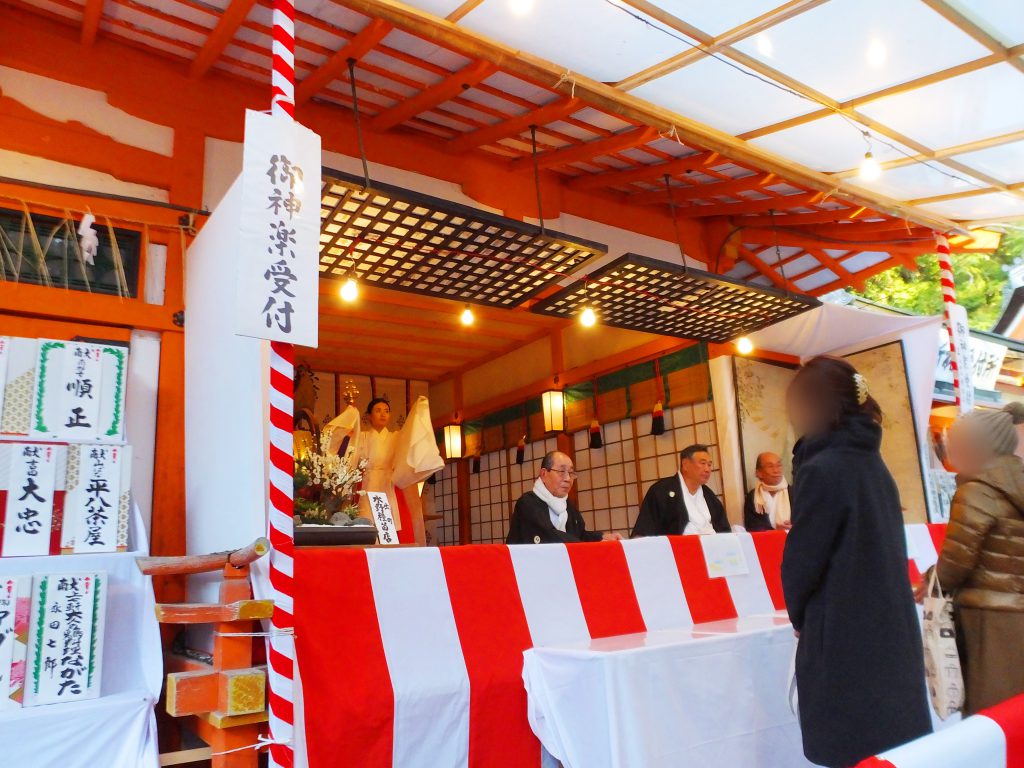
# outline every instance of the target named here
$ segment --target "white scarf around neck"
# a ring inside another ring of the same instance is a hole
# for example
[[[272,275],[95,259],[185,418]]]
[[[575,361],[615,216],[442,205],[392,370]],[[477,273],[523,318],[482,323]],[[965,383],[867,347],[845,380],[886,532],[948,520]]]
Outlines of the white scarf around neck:
[[[791,521],[791,510],[788,490],[789,486],[784,476],[778,485],[772,486],[759,481],[755,491],[754,501],[755,511],[759,514],[768,514],[767,506],[765,499],[768,494],[774,494],[774,518],[772,522],[774,527]]]
[[[557,497],[552,494],[543,483],[539,477],[533,487],[533,492],[548,506],[550,518],[552,523],[556,529],[562,532],[566,532],[566,525],[568,517],[568,508],[567,510],[568,497]]]

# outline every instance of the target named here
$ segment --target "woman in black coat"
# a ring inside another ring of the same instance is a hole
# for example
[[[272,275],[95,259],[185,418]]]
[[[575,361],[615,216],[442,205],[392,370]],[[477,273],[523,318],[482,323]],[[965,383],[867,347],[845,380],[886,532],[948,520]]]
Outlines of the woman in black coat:
[[[796,454],[792,523],[784,551],[782,578],[788,612],[799,639],[795,666],[805,755],[810,761],[832,768],[847,768],[863,759],[931,732],[920,627],[907,572],[907,552],[898,488],[880,456],[881,410],[867,390],[867,381],[845,360],[818,356],[798,371],[786,399],[793,425],[803,437]]]

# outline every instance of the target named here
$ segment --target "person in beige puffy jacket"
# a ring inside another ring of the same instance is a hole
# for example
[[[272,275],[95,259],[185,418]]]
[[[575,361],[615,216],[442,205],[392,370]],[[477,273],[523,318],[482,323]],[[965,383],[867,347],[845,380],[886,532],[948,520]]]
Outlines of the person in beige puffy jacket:
[[[976,411],[958,420],[949,433],[949,460],[959,473],[946,536],[936,568],[941,589],[953,593],[966,691],[965,713],[972,714],[1024,692],[1024,462],[1014,454],[1018,444],[1017,424],[1024,423],[1024,405],[1015,402],[998,411]]]

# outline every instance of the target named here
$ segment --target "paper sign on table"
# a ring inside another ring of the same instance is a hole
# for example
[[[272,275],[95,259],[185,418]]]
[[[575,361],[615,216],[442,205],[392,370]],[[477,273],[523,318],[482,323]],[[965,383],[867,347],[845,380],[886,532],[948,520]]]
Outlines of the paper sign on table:
[[[51,540],[55,522],[59,527],[60,515],[55,515],[55,496],[57,488],[58,467],[62,465],[66,446],[34,443],[1,444],[0,460],[6,459],[6,468],[0,488],[5,493],[2,545],[2,556],[38,556],[51,554]]]
[[[750,572],[741,543],[736,535],[731,534],[718,534],[701,536],[700,538],[708,573],[710,578],[746,575]]]
[[[378,492],[368,492],[369,503],[372,515],[378,531],[378,540],[380,544],[389,545],[399,544],[391,506],[386,493]]]
[[[32,581],[32,576],[0,576],[0,710],[21,708],[24,692]]]
[[[28,682],[24,704],[28,706],[94,698],[99,695],[106,596],[106,572],[91,573],[54,574],[37,577],[34,585],[31,610],[31,628],[28,652]]]
[[[9,435],[25,435],[29,433],[38,349],[37,340],[33,338],[5,337],[5,375],[0,380],[0,385],[3,389],[3,404],[0,413],[0,432]]]

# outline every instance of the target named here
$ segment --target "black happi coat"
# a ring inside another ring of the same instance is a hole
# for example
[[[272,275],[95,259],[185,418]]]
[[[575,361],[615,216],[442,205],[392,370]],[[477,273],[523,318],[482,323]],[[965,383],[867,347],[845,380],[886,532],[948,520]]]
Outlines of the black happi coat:
[[[835,768],[844,767],[931,731],[920,626],[908,578],[905,536],[898,490],[880,455],[881,428],[867,417],[857,416],[846,419],[837,431],[804,439],[796,455],[795,494],[791,497],[793,526],[785,545],[782,574],[786,603],[794,628],[801,632],[795,665],[805,754],[812,762]]]
[[[633,537],[668,535],[681,535],[690,521],[683,494],[682,482],[678,474],[658,480],[648,490],[642,502],[640,511],[631,535]],[[712,525],[716,533],[728,533],[731,529],[723,506],[715,494],[707,486],[703,486],[702,490],[710,512]]]
[[[531,490],[517,500],[511,519],[506,544],[567,543],[586,541],[601,541],[603,534],[599,531],[587,531],[582,515],[570,500],[567,505],[568,513],[565,532],[559,531],[551,521],[550,514],[547,504]]]

